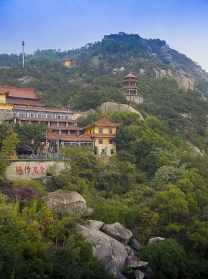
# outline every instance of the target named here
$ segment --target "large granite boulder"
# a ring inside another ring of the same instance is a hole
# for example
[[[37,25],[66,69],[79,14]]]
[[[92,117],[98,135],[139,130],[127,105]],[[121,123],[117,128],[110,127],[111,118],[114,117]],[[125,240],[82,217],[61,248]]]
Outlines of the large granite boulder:
[[[88,220],[87,223],[87,227],[91,229],[100,230],[101,230],[104,225],[104,222],[95,220]]]
[[[104,224],[103,222],[92,220],[88,220],[85,224],[77,225],[77,230],[92,246],[94,255],[105,267],[108,272],[116,278],[118,279],[135,278],[142,278],[146,275],[146,271],[148,267],[148,263],[141,261],[137,255],[138,253],[138,249],[134,249],[130,246],[131,240],[135,240],[131,231],[126,228],[119,223],[111,224]]]
[[[127,244],[129,241],[133,236],[132,232],[119,223],[115,223],[113,224],[106,224],[102,227],[102,231],[108,235],[123,243]]]
[[[104,113],[121,112],[129,112],[137,114],[139,116],[140,120],[144,120],[144,118],[140,112],[132,107],[126,104],[120,104],[113,102],[106,102],[102,104],[101,105],[98,109],[99,112]]]
[[[77,192],[66,192],[56,191],[48,194],[45,198],[45,203],[46,201],[48,208],[55,212],[63,214],[66,213],[80,215],[80,216],[87,213],[88,211],[86,200]]]
[[[97,259],[103,264],[108,272],[114,276],[116,277],[114,278],[122,277],[121,273],[125,265],[126,260],[128,256],[127,250],[123,244],[116,240],[99,230],[93,229],[79,224],[78,229],[79,233],[92,245],[94,254]]]

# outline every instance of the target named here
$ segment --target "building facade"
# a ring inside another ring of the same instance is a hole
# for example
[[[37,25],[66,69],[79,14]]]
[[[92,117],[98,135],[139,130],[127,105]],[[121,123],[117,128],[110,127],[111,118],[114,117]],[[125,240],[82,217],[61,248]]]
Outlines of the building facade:
[[[107,118],[103,118],[99,120],[90,125],[85,128],[85,134],[91,137],[93,141],[95,153],[100,156],[111,156],[116,153],[116,147],[115,140],[114,142],[117,132],[118,124],[112,122],[108,119]]]
[[[70,133],[70,126],[72,129],[72,135],[76,129],[76,117],[75,113],[71,110],[67,108],[62,108],[48,107],[41,103],[40,99],[32,88],[18,88],[14,87],[2,86],[0,89],[0,111],[1,115],[5,115],[6,120],[13,123],[18,124],[23,124],[27,123],[32,124],[43,124],[50,128],[51,127],[58,132]]]
[[[62,108],[48,107],[41,103],[40,99],[32,88],[21,88],[2,86],[0,89],[0,121],[5,121],[19,125],[28,124],[44,124],[47,128],[45,143],[45,151],[51,153],[58,153],[61,147],[66,146],[82,146],[90,148],[98,155],[112,156],[116,151],[116,147],[114,141],[116,134],[118,125],[105,118],[100,119],[82,130],[77,124],[77,118],[79,114],[67,108]]]

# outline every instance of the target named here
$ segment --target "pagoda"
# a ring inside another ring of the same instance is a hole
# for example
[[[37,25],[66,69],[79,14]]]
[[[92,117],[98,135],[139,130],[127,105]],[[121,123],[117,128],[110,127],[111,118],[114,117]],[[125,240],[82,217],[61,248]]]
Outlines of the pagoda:
[[[123,83],[124,85],[124,89],[128,103],[132,103],[141,104],[143,103],[143,96],[142,96],[138,93],[137,80],[136,74],[135,76],[132,72],[125,76]]]

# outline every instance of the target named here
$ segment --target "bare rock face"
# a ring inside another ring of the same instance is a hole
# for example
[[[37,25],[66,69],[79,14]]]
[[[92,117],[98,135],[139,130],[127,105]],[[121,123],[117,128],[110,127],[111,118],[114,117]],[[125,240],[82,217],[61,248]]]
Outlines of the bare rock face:
[[[127,244],[129,241],[133,236],[132,232],[131,231],[127,229],[119,223],[115,223],[113,224],[106,224],[102,227],[102,231],[108,235],[123,243]]]
[[[128,254],[126,249],[124,245],[115,239],[112,238],[106,234],[98,230],[86,227],[86,226],[79,225],[78,230],[85,239],[91,243],[95,257],[103,264],[108,272],[117,278],[120,276],[122,270],[123,270]]]
[[[181,88],[187,91],[190,90],[194,91],[195,82],[192,76],[186,73],[182,70],[176,71],[172,71],[171,69],[167,69],[155,68],[153,70],[155,74],[156,79],[165,78],[172,78],[176,80],[180,88]]]
[[[165,238],[161,237],[156,237],[149,239],[148,243],[149,245],[154,244],[156,244],[160,242],[165,240]]]
[[[57,213],[62,213],[60,214],[66,213],[80,215],[86,214],[88,210],[87,206],[86,201],[78,192],[62,192],[57,191],[49,193],[45,199],[46,202],[48,207],[53,211]]]
[[[106,102],[102,104],[98,109],[99,112],[104,113],[121,112],[129,112],[137,114],[140,118],[141,120],[145,120],[144,119],[141,113],[132,107],[126,104],[120,104],[112,102]]]

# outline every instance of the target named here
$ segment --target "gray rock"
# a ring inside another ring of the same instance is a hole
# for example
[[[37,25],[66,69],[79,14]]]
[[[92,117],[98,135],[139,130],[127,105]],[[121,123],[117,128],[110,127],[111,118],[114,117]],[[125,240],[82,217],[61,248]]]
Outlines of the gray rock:
[[[126,250],[129,258],[129,256],[135,256],[134,250],[129,246],[127,245],[125,245]]]
[[[82,215],[86,213],[88,209],[87,208],[86,200],[77,192],[64,192],[56,191],[50,193],[45,197],[45,201],[47,204],[48,208],[57,213],[62,213],[60,214],[66,213],[80,215]]]
[[[108,235],[114,238],[119,241],[123,242],[123,243],[127,244],[129,241],[133,236],[132,232],[119,223],[116,223],[112,224],[106,224],[102,227],[102,231]]]
[[[128,244],[132,249],[138,252],[139,252],[141,248],[141,244],[133,237],[134,238],[131,238]]]
[[[88,228],[95,230],[99,230],[103,227],[104,223],[104,222],[99,221],[95,220],[88,220],[87,225]]]
[[[128,256],[125,246],[121,243],[115,239],[96,229],[91,229],[88,227],[82,225],[78,225],[77,228],[78,232],[92,245],[93,249],[94,256],[103,264],[108,272],[117,278],[121,278],[122,272],[126,262],[126,259]]]
[[[139,260],[139,258],[135,256],[129,256],[126,261],[126,267],[133,269],[142,269],[142,270],[146,268],[148,266],[148,262],[143,261]]]
[[[161,237],[156,237],[149,239],[148,244],[149,245],[158,243],[165,240],[165,238]]]

